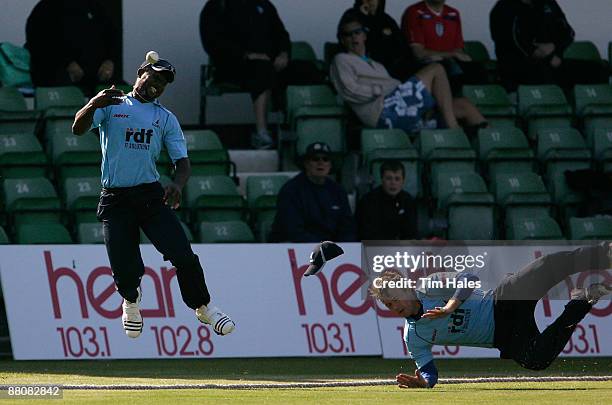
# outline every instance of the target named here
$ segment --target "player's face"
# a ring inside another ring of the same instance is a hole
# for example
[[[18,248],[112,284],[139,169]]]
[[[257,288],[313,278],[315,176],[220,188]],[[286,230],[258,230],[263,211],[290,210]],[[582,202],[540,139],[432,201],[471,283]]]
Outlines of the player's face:
[[[365,55],[365,51],[366,49],[365,45],[367,37],[366,33],[363,26],[357,22],[351,22],[343,26],[341,33],[341,41],[344,48],[350,53],[354,53],[360,55]]]
[[[149,99],[155,99],[161,96],[165,89],[168,82],[166,77],[163,73],[150,69],[146,69],[137,80],[134,86],[134,88],[138,94]]]
[[[329,175],[331,168],[331,161],[329,156],[325,154],[317,154],[305,160],[304,164],[305,174],[309,177],[320,178],[324,178]]]
[[[404,183],[404,178],[402,174],[401,170],[393,171],[388,170],[384,171],[382,179],[381,178],[383,191],[387,194],[394,197],[402,190]]]
[[[381,299],[381,302],[391,311],[402,317],[408,317],[414,315],[418,312],[420,305],[417,300],[410,300],[388,299]]]

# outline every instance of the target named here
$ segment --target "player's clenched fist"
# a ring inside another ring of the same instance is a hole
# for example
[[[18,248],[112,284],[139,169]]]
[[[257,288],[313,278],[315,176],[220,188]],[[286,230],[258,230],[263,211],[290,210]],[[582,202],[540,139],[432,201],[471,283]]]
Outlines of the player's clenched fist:
[[[426,380],[423,378],[418,370],[415,370],[415,374],[414,376],[406,374],[401,374],[401,373],[396,376],[396,380],[398,383],[399,388],[428,388],[429,386]]]
[[[173,209],[178,209],[180,205],[181,195],[181,190],[178,185],[174,183],[170,183],[165,187],[165,191],[163,199],[164,204],[168,205]]]

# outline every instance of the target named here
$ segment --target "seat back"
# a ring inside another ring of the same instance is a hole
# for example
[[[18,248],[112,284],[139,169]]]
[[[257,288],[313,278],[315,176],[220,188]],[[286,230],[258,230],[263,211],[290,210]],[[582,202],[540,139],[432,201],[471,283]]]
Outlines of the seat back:
[[[239,221],[222,221],[220,222],[202,222],[199,227],[200,231],[200,241],[203,243],[252,243],[256,241],[252,231],[245,222]]]

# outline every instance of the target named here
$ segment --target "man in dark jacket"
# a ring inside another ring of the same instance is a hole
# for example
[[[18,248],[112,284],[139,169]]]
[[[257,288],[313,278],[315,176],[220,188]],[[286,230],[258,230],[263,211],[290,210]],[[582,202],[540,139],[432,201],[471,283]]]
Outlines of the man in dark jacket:
[[[236,83],[250,93],[253,101],[256,119],[256,131],[250,141],[254,147],[264,149],[272,147],[273,143],[267,128],[267,113],[272,89],[277,85],[279,72],[283,71],[288,65],[291,45],[289,36],[273,4],[267,0],[208,0],[200,15],[200,32],[202,44],[215,66],[215,76],[216,80]]]
[[[353,217],[349,205],[347,195],[342,186],[328,177],[331,169],[330,149],[326,143],[316,142],[307,147],[303,162],[303,171],[295,177],[288,181],[280,190],[277,201],[277,211],[272,230],[271,240],[275,242],[316,242],[331,240],[338,242],[345,241],[357,241]]]
[[[403,82],[415,74],[419,67],[397,23],[390,15],[385,12],[385,0],[356,0],[353,9],[359,11],[362,16],[362,22],[367,29],[367,41],[366,45],[368,54],[372,59],[384,65],[391,76]]]
[[[570,60],[563,58],[564,51],[574,40],[574,31],[568,22],[563,12],[555,0],[499,0],[491,11],[490,18],[490,28],[495,47],[500,74],[507,90],[514,91],[519,84],[540,84],[555,83],[565,88],[570,88],[577,83],[593,83],[607,81],[607,73],[600,63],[588,61]]]
[[[115,62],[117,61],[115,52],[119,47],[117,32],[105,10],[97,0],[41,0],[33,9],[26,23],[26,45],[31,55],[31,75],[34,86],[54,86],[79,85],[86,94],[93,94],[97,84],[107,84],[117,79]]]
[[[364,195],[357,206],[357,217],[360,240],[404,240],[415,239],[417,236],[416,205],[414,200],[403,188],[405,177],[404,167],[400,161],[391,160],[383,163],[380,170],[382,185]]]

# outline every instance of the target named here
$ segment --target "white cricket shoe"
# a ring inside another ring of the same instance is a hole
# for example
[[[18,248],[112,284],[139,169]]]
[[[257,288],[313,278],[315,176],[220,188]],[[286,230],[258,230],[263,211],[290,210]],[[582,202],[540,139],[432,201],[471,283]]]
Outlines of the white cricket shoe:
[[[601,283],[592,284],[586,288],[575,289],[571,291],[571,299],[580,300],[587,300],[591,304],[596,304],[599,299],[607,295],[612,294],[612,287],[608,285]]]
[[[232,333],[235,329],[235,324],[226,314],[222,312],[216,307],[210,307],[210,308],[204,305],[199,308],[195,310],[196,315],[199,321],[203,323],[208,324],[212,326],[214,332],[218,335],[226,335]]]
[[[124,299],[122,306],[123,311],[122,320],[123,326],[127,336],[131,338],[135,338],[139,337],[142,331],[143,327],[143,319],[140,312],[139,305],[140,304],[142,295],[140,287],[137,288],[138,296],[136,302],[132,303]]]

